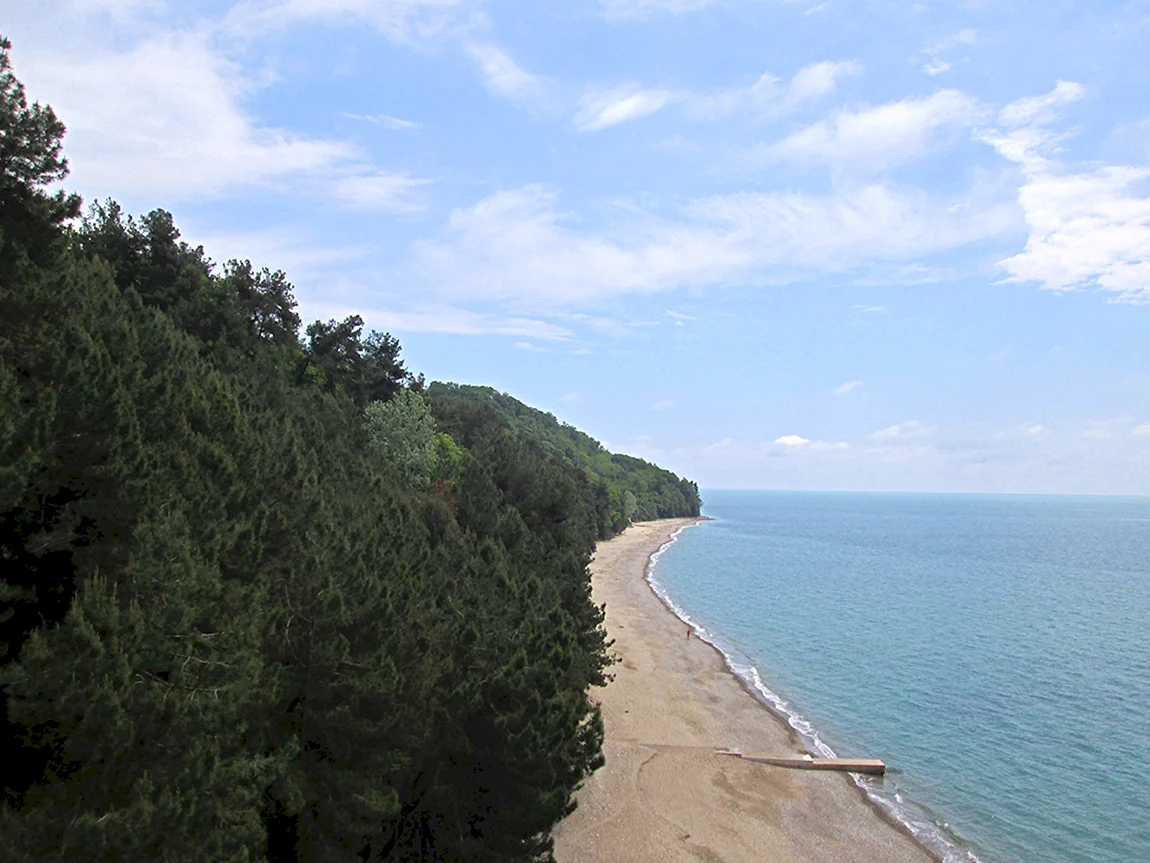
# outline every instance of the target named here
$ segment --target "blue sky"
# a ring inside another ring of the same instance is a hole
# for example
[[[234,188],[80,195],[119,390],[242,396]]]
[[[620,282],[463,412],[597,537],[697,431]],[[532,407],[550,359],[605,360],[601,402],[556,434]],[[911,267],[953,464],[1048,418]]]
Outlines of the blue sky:
[[[13,64],[32,96],[53,105],[68,127],[69,186],[90,200],[112,196],[136,214],[161,206],[218,262],[236,256],[289,273],[306,320],[357,314],[400,337],[409,367],[434,379],[491,384],[586,430],[612,448],[647,457],[712,487],[1150,494],[1150,75],[1150,2],[812,0],[241,0],[0,0],[0,32],[14,40]]]

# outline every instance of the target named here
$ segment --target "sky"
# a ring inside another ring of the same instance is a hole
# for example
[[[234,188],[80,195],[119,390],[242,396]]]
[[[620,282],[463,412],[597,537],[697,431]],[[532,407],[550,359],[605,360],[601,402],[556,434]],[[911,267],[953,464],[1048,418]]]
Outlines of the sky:
[[[650,459],[711,488],[1110,494],[1150,494],[1150,1],[982,0],[215,0],[0,0],[0,33],[13,40],[13,67],[32,98],[51,104],[67,127],[68,187],[90,201],[114,198],[130,213],[170,210],[185,239],[221,264],[234,257],[288,273],[305,321],[357,315],[400,338],[407,367],[431,379],[491,385],[586,431],[610,448]]]

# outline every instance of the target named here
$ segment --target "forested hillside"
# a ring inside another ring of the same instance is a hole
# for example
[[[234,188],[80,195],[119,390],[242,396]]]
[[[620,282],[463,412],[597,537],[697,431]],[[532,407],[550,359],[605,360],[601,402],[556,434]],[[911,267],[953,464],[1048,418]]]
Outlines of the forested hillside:
[[[302,326],[287,276],[235,260],[219,267],[182,240],[169,214],[160,209],[134,220],[109,201],[81,212],[77,197],[46,190],[66,175],[61,126],[49,108],[28,105],[0,40],[0,754],[0,861],[341,861],[368,860],[548,861],[551,828],[571,807],[573,790],[601,761],[602,721],[586,694],[608,668],[601,612],[591,601],[586,563],[605,525],[601,500],[609,475],[558,448],[558,441],[509,427],[501,413],[477,414],[458,400],[431,398],[404,366],[396,339],[364,330],[360,318]],[[664,514],[655,502],[633,515]]]
[[[638,458],[606,451],[599,442],[570,425],[560,422],[551,414],[530,407],[508,395],[488,387],[435,383],[428,388],[436,418],[445,428],[462,431],[472,417],[491,415],[491,421],[501,421],[517,435],[551,456],[556,456],[585,475],[592,491],[599,538],[607,538],[619,532],[631,521],[661,518],[699,516],[701,504],[697,484]]]

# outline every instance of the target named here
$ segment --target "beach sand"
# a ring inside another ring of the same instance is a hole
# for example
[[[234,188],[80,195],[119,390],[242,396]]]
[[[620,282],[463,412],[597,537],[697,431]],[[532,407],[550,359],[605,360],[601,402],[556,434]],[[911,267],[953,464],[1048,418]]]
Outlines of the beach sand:
[[[801,751],[789,728],[743,687],[714,648],[687,633],[687,627],[652,591],[644,578],[649,557],[692,518],[635,524],[619,537],[599,545],[591,566],[594,600],[606,604],[606,627],[619,661],[611,669],[614,680],[591,696],[601,703],[606,732],[605,765],[588,779],[577,795],[578,808],[554,830],[557,863],[639,863],[663,861],[859,863],[928,863],[932,858],[901,831],[884,820],[845,774],[788,769],[749,762],[712,751],[724,747],[746,752],[787,754]],[[865,758],[871,753],[847,753]]]

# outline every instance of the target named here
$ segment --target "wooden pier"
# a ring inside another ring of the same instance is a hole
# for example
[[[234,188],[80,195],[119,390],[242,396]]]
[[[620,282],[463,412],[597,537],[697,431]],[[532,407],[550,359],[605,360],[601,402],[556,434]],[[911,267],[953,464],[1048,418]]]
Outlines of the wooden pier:
[[[808,754],[787,756],[774,756],[759,754],[746,754],[729,750],[718,750],[718,752],[754,762],[789,768],[815,770],[827,770],[877,775],[884,775],[886,768],[885,763],[877,759],[821,758],[817,758]]]

